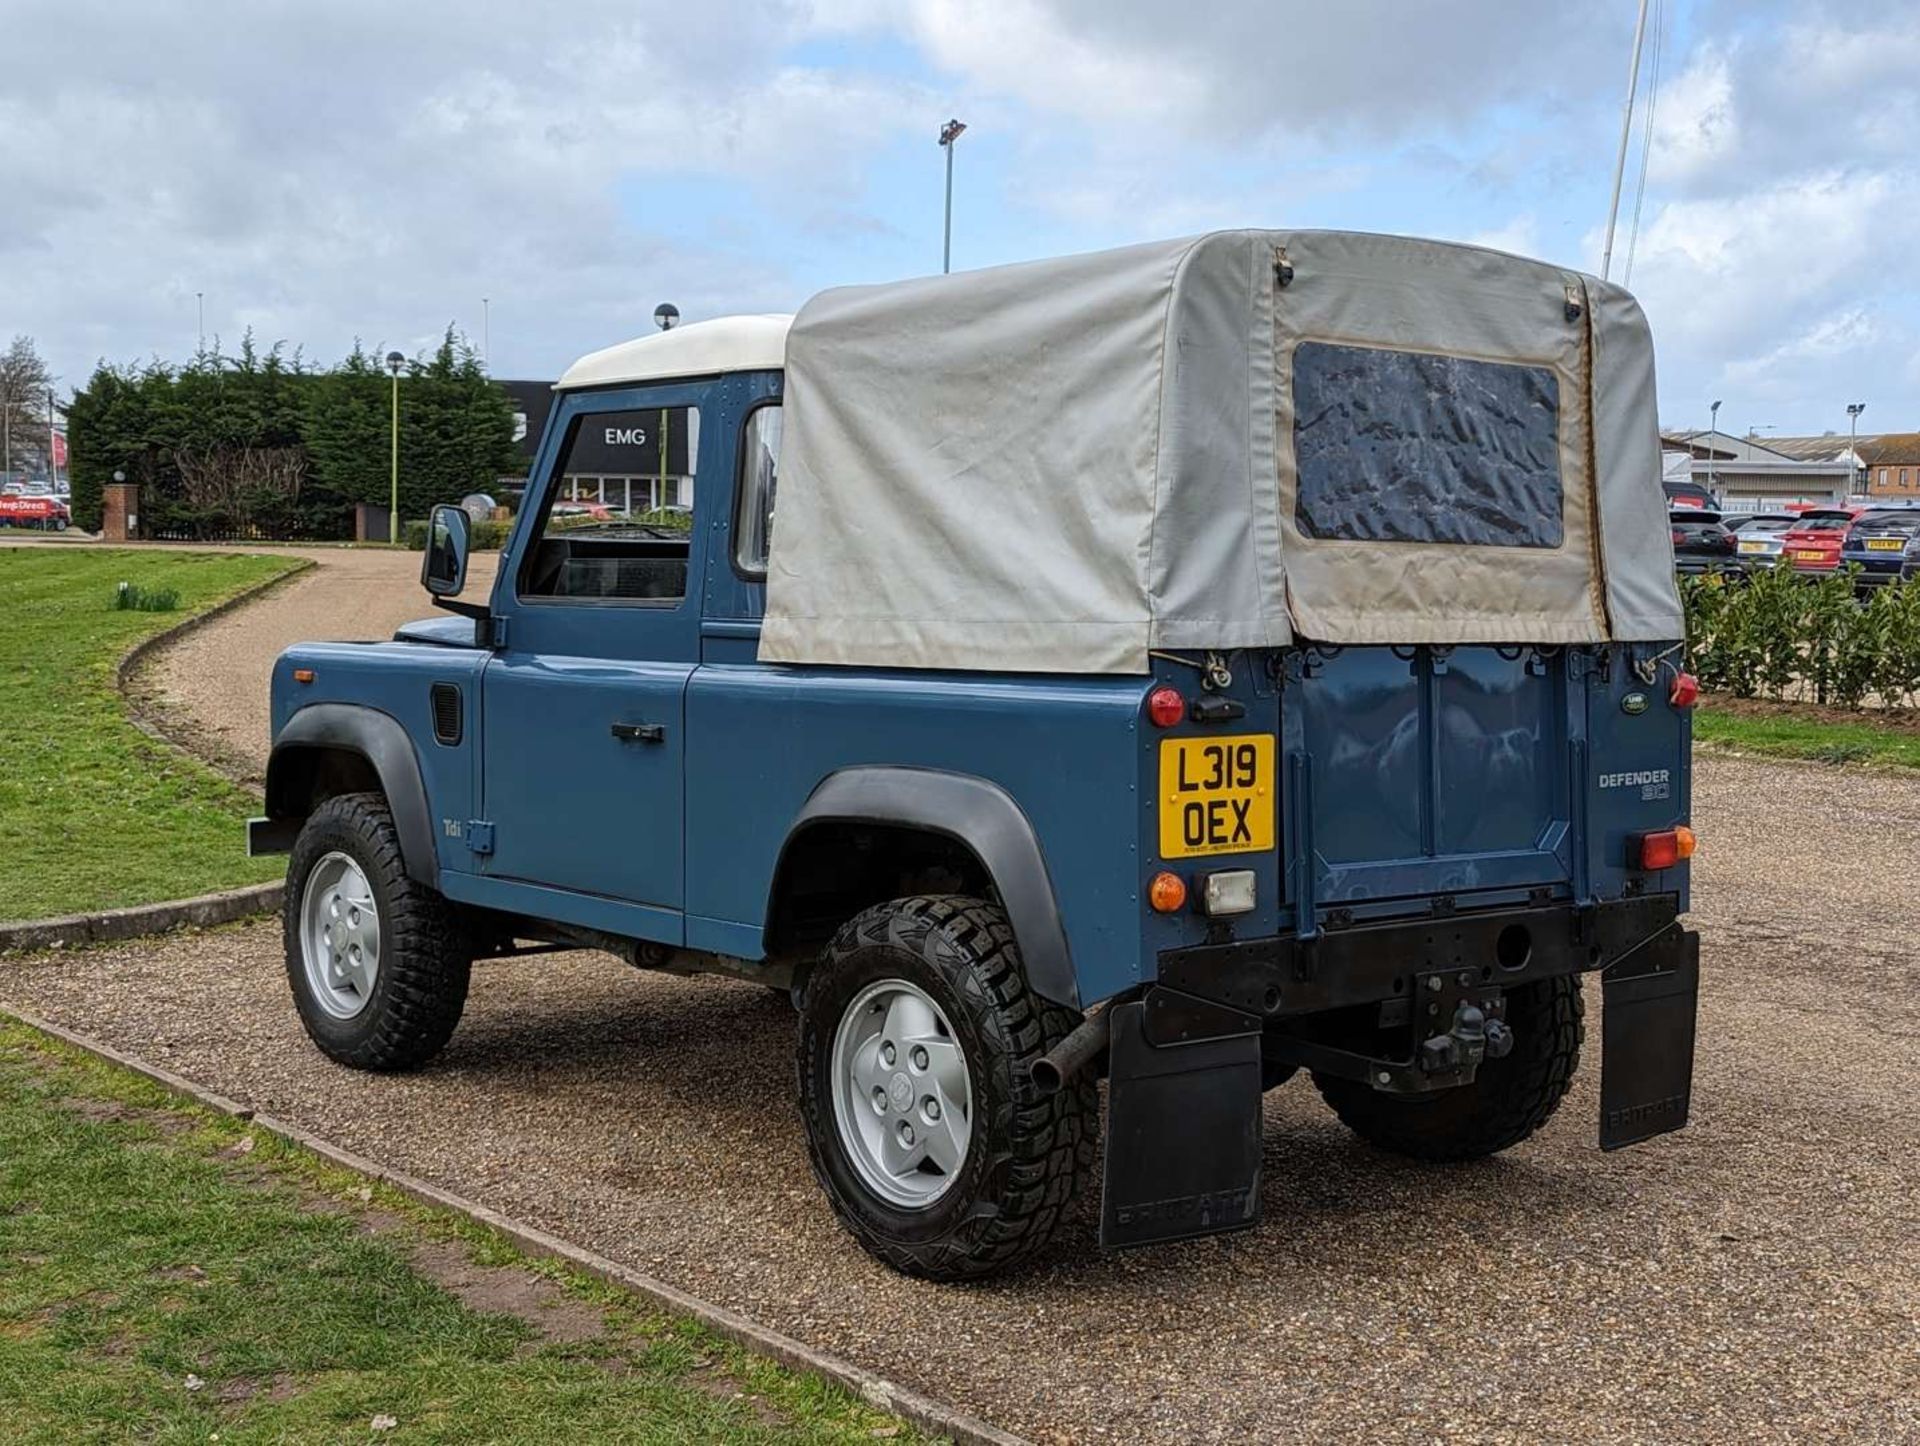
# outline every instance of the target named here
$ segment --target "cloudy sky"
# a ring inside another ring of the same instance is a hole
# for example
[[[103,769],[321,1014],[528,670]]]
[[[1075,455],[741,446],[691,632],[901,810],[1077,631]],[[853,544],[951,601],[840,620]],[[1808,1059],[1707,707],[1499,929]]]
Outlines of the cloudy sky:
[[[579,353],[648,329],[654,304],[671,298],[687,317],[793,307],[818,287],[938,270],[942,179],[935,133],[949,114],[969,122],[957,156],[955,266],[968,267],[1235,225],[1354,227],[1474,240],[1597,271],[1633,21],[1633,0],[914,0],[570,0],[564,7],[479,0],[0,0],[0,339],[24,330],[71,385],[96,362],[190,355],[203,291],[207,329],[231,346],[246,328],[332,360],[354,340],[415,351],[452,321],[479,341],[488,296],[492,369],[500,376],[551,376]],[[1846,401],[1866,400],[1869,428],[1920,428],[1920,6],[1909,0],[1668,0],[1644,207],[1630,276],[1656,327],[1666,423],[1701,426],[1714,396],[1729,430],[1844,431]],[[1626,260],[1638,150],[1629,169],[1614,276]]]

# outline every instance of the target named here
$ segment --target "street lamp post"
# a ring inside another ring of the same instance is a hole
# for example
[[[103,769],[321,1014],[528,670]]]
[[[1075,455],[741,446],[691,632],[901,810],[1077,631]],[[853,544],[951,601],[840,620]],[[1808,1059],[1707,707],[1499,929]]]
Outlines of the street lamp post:
[[[401,352],[395,350],[388,353],[385,360],[392,377],[391,398],[391,445],[389,545],[398,545],[401,540],[398,500],[399,448],[398,379],[406,358]]]
[[[1709,494],[1718,499],[1715,490],[1715,458],[1717,431],[1717,414],[1722,404],[1722,400],[1716,400],[1711,403],[1710,409],[1709,452]]]
[[[670,420],[668,411],[663,408],[660,412],[660,429],[657,441],[657,479],[652,501],[654,511],[666,505],[666,486]],[[664,332],[672,329],[680,320],[679,310],[672,302],[663,302],[656,307],[654,319],[658,328]]]
[[[943,232],[943,274],[950,273],[951,247],[951,226],[953,183],[953,163],[955,143],[967,126],[957,119],[951,119],[942,126],[939,135],[939,145],[946,153],[945,176],[945,202]]]
[[[1862,493],[1870,491],[1870,485],[1865,484],[1857,451],[1857,419],[1866,405],[1862,402],[1847,404],[1846,410],[1849,417],[1849,453],[1850,469],[1855,484]]]

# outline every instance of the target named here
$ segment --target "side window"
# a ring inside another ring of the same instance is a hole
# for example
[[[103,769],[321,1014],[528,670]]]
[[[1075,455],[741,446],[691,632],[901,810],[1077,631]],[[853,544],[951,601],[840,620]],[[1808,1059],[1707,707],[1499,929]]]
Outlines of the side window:
[[[749,577],[762,578],[766,572],[777,487],[777,468],[783,430],[783,412],[779,403],[760,406],[749,413],[743,432],[738,501],[735,514],[734,558],[737,571]]]
[[[519,577],[520,598],[669,606],[685,599],[699,426],[697,408],[673,407],[584,413],[572,422],[545,495],[545,510]]]

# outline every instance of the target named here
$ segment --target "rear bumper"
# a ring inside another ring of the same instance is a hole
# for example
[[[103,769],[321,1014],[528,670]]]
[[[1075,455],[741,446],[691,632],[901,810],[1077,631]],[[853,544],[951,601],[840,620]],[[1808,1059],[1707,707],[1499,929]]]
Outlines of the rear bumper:
[[[1890,557],[1844,557],[1841,564],[1856,566],[1859,570],[1854,580],[1859,587],[1872,587],[1883,586],[1897,581],[1901,578],[1903,558],[1898,553]]]
[[[1427,973],[1468,974],[1482,984],[1513,985],[1564,974],[1608,968],[1672,925],[1678,915],[1675,895],[1656,895],[1604,903],[1585,909],[1559,904],[1373,923],[1327,930],[1308,940],[1284,936],[1162,952],[1158,985],[1275,1023],[1303,1015],[1408,997]]]
[[[1694,556],[1677,554],[1675,560],[1676,573],[1683,576],[1704,575],[1740,571],[1743,565],[1736,556]]]

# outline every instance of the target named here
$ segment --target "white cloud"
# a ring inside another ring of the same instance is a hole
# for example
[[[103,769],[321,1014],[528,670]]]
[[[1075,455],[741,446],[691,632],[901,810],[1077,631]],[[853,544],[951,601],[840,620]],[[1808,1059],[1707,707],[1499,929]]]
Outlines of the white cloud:
[[[506,370],[537,374],[647,324],[654,302],[669,296],[688,314],[792,306],[817,284],[918,270],[938,256],[939,193],[932,130],[949,113],[968,119],[954,242],[962,264],[1248,223],[1347,225],[1449,236],[1577,264],[1595,264],[1631,16],[1624,7],[1489,0],[1471,7],[1365,0],[1330,7],[1254,0],[579,0],[550,14],[500,0],[156,1],[107,8],[57,0],[0,0],[8,84],[0,93],[0,336],[30,331],[72,382],[101,354],[120,361],[192,346],[194,291],[207,292],[209,324],[231,344],[245,323],[330,358],[351,341],[421,347],[454,318],[477,332],[480,296],[491,296],[496,357]],[[1655,322],[1664,386],[1683,398],[1717,385],[1768,395],[1772,421],[1824,416],[1828,391],[1869,397],[1885,424],[1920,425],[1914,408],[1920,253],[1909,241],[1920,204],[1920,11],[1908,0],[1695,0],[1670,56],[1633,280]]]
[[[1682,183],[1703,179],[1733,151],[1739,124],[1735,115],[1733,74],[1726,55],[1709,51],[1696,58],[1680,75],[1662,85],[1655,109],[1654,143],[1648,170],[1654,183]]]
[[[1499,226],[1475,231],[1461,239],[1470,244],[1523,256],[1537,256],[1541,250],[1538,221],[1533,213],[1525,213],[1514,217]]]
[[[1735,384],[1772,383],[1780,372],[1803,362],[1825,363],[1868,347],[1880,339],[1883,329],[1874,316],[1860,308],[1852,308],[1834,315],[1819,317],[1807,328],[1758,357],[1732,362],[1725,369],[1725,376]]]
[[[670,294],[686,312],[793,305],[803,291],[788,266],[792,245],[734,246],[677,199],[689,181],[728,187],[790,218],[791,239],[811,230],[870,230],[862,199],[870,160],[929,105],[901,78],[809,69],[782,60],[796,33],[789,10],[775,3],[730,7],[726,15],[667,4],[577,3],[556,21],[493,0],[315,6],[256,4],[225,11],[216,27],[204,9],[178,0],[100,14],[57,4],[12,4],[0,25],[9,42],[9,88],[0,95],[0,193],[9,201],[0,235],[0,330],[31,330],[69,382],[79,382],[96,357],[131,360],[156,349],[179,359],[194,343],[194,292],[206,292],[209,329],[231,346],[249,323],[265,338],[294,337],[322,358],[342,352],[354,336],[411,349],[432,343],[451,318],[478,335],[481,296],[491,297],[495,348],[510,369],[549,372],[588,348],[646,328],[655,301]]]

